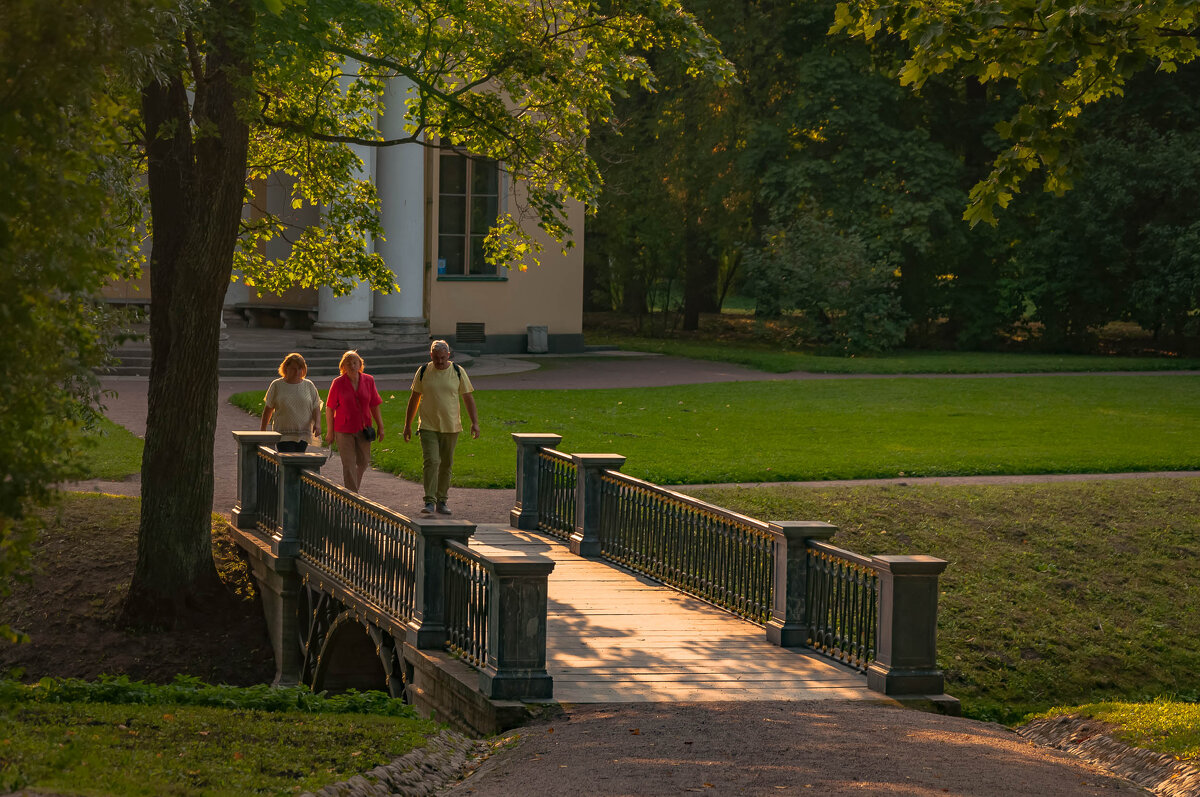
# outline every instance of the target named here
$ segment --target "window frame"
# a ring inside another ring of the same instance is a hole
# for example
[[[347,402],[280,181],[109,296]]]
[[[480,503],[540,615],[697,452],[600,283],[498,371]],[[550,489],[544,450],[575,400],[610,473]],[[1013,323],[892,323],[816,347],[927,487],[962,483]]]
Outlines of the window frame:
[[[471,239],[476,236],[471,227],[471,207],[473,199],[480,195],[473,192],[475,170],[481,163],[496,170],[495,186],[496,220],[507,211],[507,186],[506,173],[499,161],[475,155],[460,148],[445,146],[437,150],[437,181],[433,191],[437,197],[437,228],[432,231],[436,241],[436,256],[434,260],[434,275],[438,281],[504,281],[508,279],[509,267],[496,264],[494,273],[481,273],[477,270],[473,271]],[[464,159],[464,194],[448,194],[443,191],[443,164],[446,157],[458,157]],[[442,238],[451,237],[461,237],[463,250],[463,273],[445,273],[440,270],[443,257]],[[446,196],[461,197],[463,204],[463,217],[462,232],[444,233],[442,229]]]

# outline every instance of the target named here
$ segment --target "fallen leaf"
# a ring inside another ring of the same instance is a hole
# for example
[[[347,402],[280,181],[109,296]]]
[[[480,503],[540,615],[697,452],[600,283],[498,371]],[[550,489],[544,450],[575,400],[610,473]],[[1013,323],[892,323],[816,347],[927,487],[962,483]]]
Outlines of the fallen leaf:
[[[239,752],[235,752],[233,755],[234,760],[239,760],[243,759],[243,754]]]
[[[640,735],[640,729],[629,729],[631,734],[634,735]]]

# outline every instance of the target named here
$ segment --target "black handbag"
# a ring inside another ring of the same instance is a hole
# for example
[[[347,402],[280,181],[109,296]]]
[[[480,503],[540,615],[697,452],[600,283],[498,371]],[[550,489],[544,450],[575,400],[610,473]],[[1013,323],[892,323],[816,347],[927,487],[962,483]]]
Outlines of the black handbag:
[[[377,438],[377,433],[373,426],[366,426],[360,432],[361,436],[368,442],[374,442]]]

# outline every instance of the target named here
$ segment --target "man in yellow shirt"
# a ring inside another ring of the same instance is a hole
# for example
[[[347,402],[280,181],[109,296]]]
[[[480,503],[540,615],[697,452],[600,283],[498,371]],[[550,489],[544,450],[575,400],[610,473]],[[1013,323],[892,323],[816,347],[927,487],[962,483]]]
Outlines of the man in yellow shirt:
[[[450,346],[443,340],[434,340],[430,349],[431,362],[420,367],[414,377],[407,406],[403,437],[406,442],[412,438],[411,424],[419,409],[418,431],[423,452],[424,514],[452,514],[447,504],[454,452],[459,434],[462,430],[459,397],[465,403],[471,422],[472,438],[478,438],[480,433],[472,385],[465,371],[451,360]]]

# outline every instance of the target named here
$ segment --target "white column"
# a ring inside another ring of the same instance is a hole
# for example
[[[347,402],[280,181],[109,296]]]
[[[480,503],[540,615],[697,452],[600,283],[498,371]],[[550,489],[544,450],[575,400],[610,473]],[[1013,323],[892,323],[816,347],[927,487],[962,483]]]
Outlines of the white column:
[[[425,189],[424,171],[425,153],[421,143],[409,143],[380,148],[377,154],[376,184],[381,204],[381,218],[385,239],[376,241],[376,252],[381,255],[392,272],[399,291],[390,294],[374,293],[374,334],[386,336],[392,342],[425,343],[429,337],[424,312],[424,211]],[[415,96],[415,87],[407,78],[390,79],[384,94],[384,109],[380,118],[380,130],[386,141],[406,136],[405,125],[409,118],[405,100]]]
[[[329,348],[356,348],[362,343],[372,341],[370,316],[371,304],[371,290],[368,284],[360,283],[348,294],[338,297],[327,287],[320,288],[318,294],[318,318],[312,329],[313,346]],[[359,178],[374,179],[375,147],[350,144],[350,148],[362,162],[355,176]],[[356,61],[348,59],[344,65],[344,74],[340,79],[342,89],[347,90],[352,84],[359,67]],[[364,243],[370,252],[373,243],[369,237]]]

